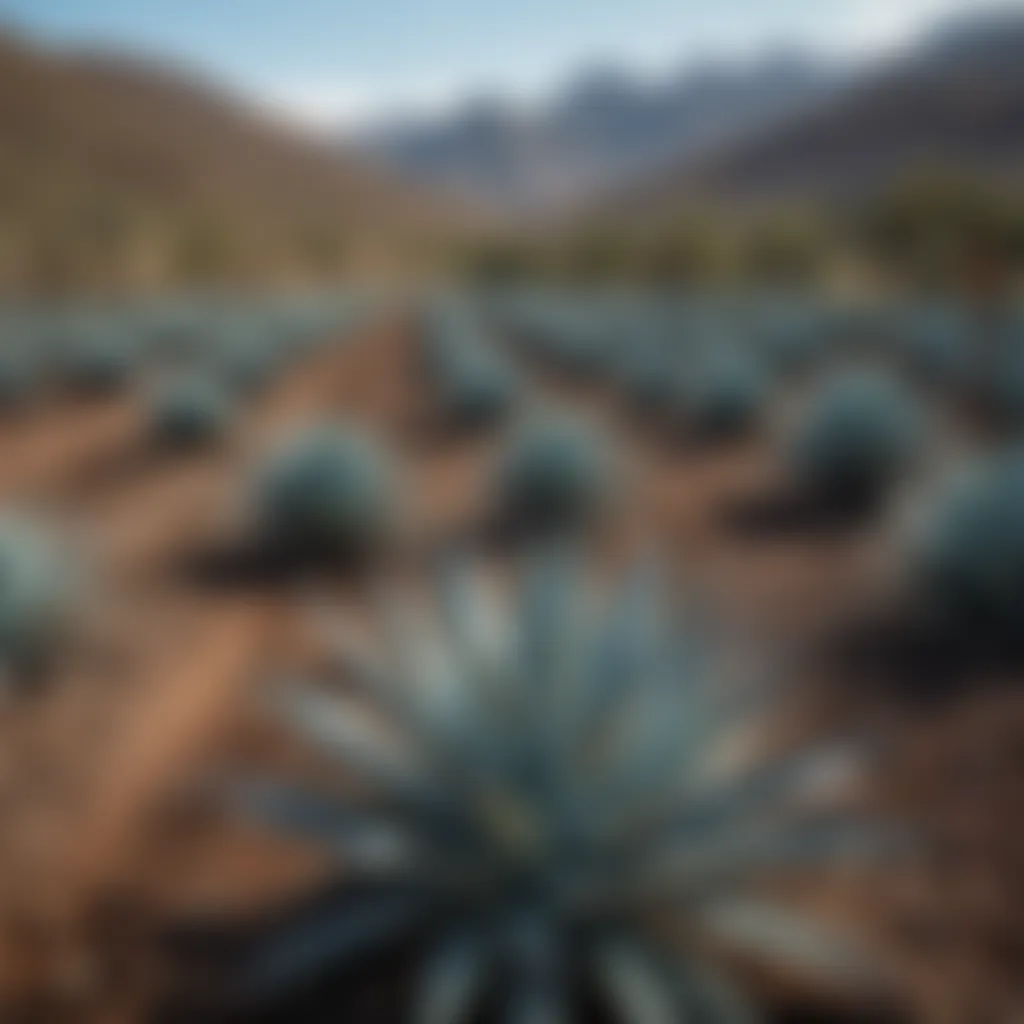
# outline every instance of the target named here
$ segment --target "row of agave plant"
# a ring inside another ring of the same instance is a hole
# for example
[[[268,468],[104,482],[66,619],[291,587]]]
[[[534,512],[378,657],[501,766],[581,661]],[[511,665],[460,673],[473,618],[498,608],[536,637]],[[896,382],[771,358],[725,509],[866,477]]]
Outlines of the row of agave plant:
[[[802,380],[829,355],[859,347],[861,357],[868,355],[861,339],[864,316],[808,304],[753,302],[664,308],[658,305],[583,303],[562,298],[513,296],[498,303],[494,316],[517,347],[572,376],[603,380],[618,392],[643,421],[663,429],[669,436],[703,443],[732,441],[753,433],[767,421],[773,402],[795,378]],[[822,386],[785,443],[781,461],[794,493],[825,509],[876,506],[925,449],[930,427],[920,398],[896,373],[874,367],[839,373]]]
[[[677,345],[671,356],[675,368],[664,361],[670,350],[612,317],[599,318],[591,307],[561,303],[553,306],[551,322],[542,327],[535,316],[526,326],[506,313],[506,330],[517,344],[577,374],[596,376],[595,349],[606,354],[612,345],[605,338],[610,326],[620,331],[614,380],[650,418],[661,417],[671,428],[722,442],[752,431],[765,414],[770,394],[769,375],[750,351],[722,343],[723,330],[715,332],[716,345]],[[930,426],[922,403],[892,375],[862,370],[837,375],[821,390],[787,439],[783,462],[794,494],[823,510],[847,509],[862,511],[877,507],[926,449]],[[450,303],[426,321],[422,361],[443,418],[470,430],[499,422],[530,403],[519,378],[496,351],[497,346],[482,324],[487,318]],[[530,416],[508,451],[509,476],[527,483],[510,491],[531,495],[535,507],[558,500],[565,519],[585,523],[610,491],[609,440],[585,423],[544,414]],[[820,320],[806,316],[788,320],[790,353],[796,336],[804,353],[820,331]]]
[[[60,309],[10,308],[0,315],[0,409],[8,418],[29,411],[47,411],[65,398],[99,399],[147,388],[154,430],[173,443],[180,433],[187,443],[192,433],[213,435],[226,427],[232,404],[256,394],[312,349],[350,327],[360,314],[360,304],[352,298],[313,298],[258,302],[210,298],[147,303],[128,307],[77,307]]]
[[[440,308],[428,320],[421,355],[447,416],[469,426],[495,421],[526,405],[520,424],[503,443],[492,474],[490,503],[494,518],[548,536],[578,536],[602,518],[623,488],[622,469],[609,438],[592,423],[563,413],[531,412],[522,381],[463,311]],[[252,533],[267,550],[311,560],[334,560],[383,549],[393,540],[404,507],[399,460],[374,438],[334,424],[304,430],[259,466],[246,490]],[[1024,622],[1024,547],[1017,524],[1024,520],[1024,458],[1012,451],[977,459],[935,498],[923,539],[912,548],[910,577],[942,617],[971,631],[995,632],[1009,646]],[[788,469],[799,486],[834,504],[870,505],[886,495],[920,452],[928,436],[926,419],[895,381],[867,373],[840,378],[820,393],[786,449]],[[19,648],[60,648],[46,623],[53,607],[63,607],[61,575],[48,567],[62,560],[35,556],[42,540],[22,544],[13,523],[9,542],[0,534],[0,656],[8,665],[20,660]],[[180,406],[164,404],[164,429],[189,444],[200,435],[205,405],[185,389]]]
[[[625,296],[600,297],[530,292],[485,295],[483,304],[523,348],[568,374],[605,380],[638,409],[657,412],[673,425],[690,431],[714,433],[746,430],[757,422],[766,402],[782,383],[842,356],[874,358],[936,394],[969,399],[1010,428],[1024,422],[1024,312],[1015,308],[980,312],[954,302],[849,304],[804,297],[761,295],[676,298]]]
[[[0,406],[10,419],[31,409],[40,414],[36,424],[46,430],[48,414],[69,394],[98,399],[132,391],[143,397],[145,440],[154,453],[169,449],[184,453],[225,439],[245,405],[314,350],[348,336],[369,312],[364,302],[333,297],[258,303],[208,299],[146,305],[131,309],[7,310],[0,319]],[[0,515],[0,677],[8,689],[25,691],[53,671],[80,633],[89,598],[87,559],[55,524],[17,510]]]
[[[576,532],[595,522],[621,486],[610,440],[591,423],[563,415],[533,414],[524,384],[498,339],[573,376],[610,382],[647,413],[662,413],[671,425],[723,440],[754,429],[786,382],[818,371],[810,400],[790,428],[781,451],[783,473],[795,497],[820,510],[852,513],[855,520],[879,509],[931,451],[941,404],[964,401],[1000,428],[991,451],[970,454],[944,473],[910,544],[910,589],[929,620],[973,646],[1006,653],[1020,649],[1024,590],[1024,456],[1014,446],[1015,427],[1024,413],[1024,317],[1012,310],[984,318],[952,304],[856,308],[762,297],[682,303],[514,293],[441,304],[425,321],[423,359],[444,414],[468,428],[496,422],[525,407],[522,424],[506,446],[495,487],[498,507]],[[465,368],[484,367],[479,377]],[[449,382],[468,381],[464,390]]]

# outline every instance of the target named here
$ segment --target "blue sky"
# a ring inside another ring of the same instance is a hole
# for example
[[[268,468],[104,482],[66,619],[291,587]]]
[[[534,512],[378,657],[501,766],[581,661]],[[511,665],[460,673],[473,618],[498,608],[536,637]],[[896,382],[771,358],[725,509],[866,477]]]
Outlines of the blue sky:
[[[939,13],[971,7],[972,0],[717,0],[699,3],[682,0],[395,0],[0,0],[0,18],[56,43],[102,43],[188,61],[295,116],[314,122],[362,118],[398,108],[438,108],[481,90],[498,90],[526,97],[545,91],[579,66],[609,58],[651,72],[708,55],[740,53],[775,43],[796,42],[843,51],[895,44]]]

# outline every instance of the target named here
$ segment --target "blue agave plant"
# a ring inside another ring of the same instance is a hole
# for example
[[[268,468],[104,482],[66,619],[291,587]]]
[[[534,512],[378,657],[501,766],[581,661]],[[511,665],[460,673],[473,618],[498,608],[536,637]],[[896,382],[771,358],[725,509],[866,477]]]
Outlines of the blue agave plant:
[[[157,397],[150,414],[150,432],[156,444],[172,449],[190,449],[213,443],[223,437],[230,427],[234,412],[231,396],[213,377],[206,375],[194,375],[180,378],[169,385]]]
[[[679,417],[687,428],[704,437],[726,437],[740,435],[753,429],[764,410],[767,396],[767,383],[764,373],[753,356],[739,352],[722,352],[706,356],[688,376],[684,383]]]
[[[916,553],[918,578],[924,599],[954,627],[979,642],[1019,647],[1024,637],[1024,455],[1017,451],[975,466],[954,482],[939,502]]]
[[[581,532],[595,523],[606,510],[610,500],[615,468],[606,440],[586,422],[569,417],[548,415],[527,422],[509,442],[499,461],[493,487],[493,505],[497,516],[507,523],[522,526],[543,534],[572,534]]]
[[[254,511],[259,538],[271,549],[283,553],[329,559],[335,557],[361,557],[381,548],[396,520],[397,479],[389,458],[370,437],[352,429],[329,425],[309,429],[289,441],[260,469],[254,488]]]
[[[66,354],[64,367],[67,380],[76,389],[87,394],[104,395],[118,391],[126,387],[136,369],[135,355],[125,338],[114,332],[107,334],[91,331],[80,338]]]
[[[17,683],[34,677],[51,666],[66,641],[77,604],[78,585],[68,559],[68,553],[49,532],[20,517],[8,516],[0,520],[0,676],[4,681]]]
[[[824,390],[797,431],[788,453],[791,472],[797,485],[808,493],[829,503],[868,506],[878,502],[910,467],[921,451],[927,438],[925,418],[912,396],[887,377],[867,372],[859,372],[839,379]]]
[[[538,561],[524,580],[514,616],[474,577],[461,569],[445,573],[440,585],[441,630],[393,604],[385,612],[383,661],[343,655],[336,675],[319,686],[292,684],[274,694],[273,708],[300,736],[341,770],[342,789],[328,789],[249,777],[228,786],[231,799],[262,825],[322,847],[338,859],[341,876],[362,896],[324,905],[302,924],[275,936],[249,966],[248,996],[261,999],[295,992],[312,977],[340,974],[386,952],[411,933],[420,936],[423,959],[408,1020],[432,1024],[488,1019],[496,991],[502,1018],[517,1024],[581,1020],[577,997],[604,1002],[610,1019],[628,1024],[666,1024],[687,1020],[724,1024],[758,1018],[742,989],[720,972],[715,954],[723,945],[810,971],[859,973],[863,959],[827,930],[760,893],[756,883],[878,853],[889,838],[835,809],[834,797],[855,777],[853,751],[831,746],[754,757],[749,739],[772,696],[762,688],[724,686],[706,670],[706,658],[669,623],[654,575],[645,568],[602,609],[569,558]]]

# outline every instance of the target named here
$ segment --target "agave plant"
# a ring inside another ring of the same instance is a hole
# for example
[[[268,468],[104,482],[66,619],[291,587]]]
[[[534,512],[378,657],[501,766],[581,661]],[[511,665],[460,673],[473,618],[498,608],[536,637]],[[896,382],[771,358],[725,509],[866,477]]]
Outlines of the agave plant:
[[[923,416],[911,397],[889,379],[866,372],[841,378],[825,389],[798,430],[789,452],[790,469],[797,488],[828,504],[853,508],[870,506],[878,502],[910,466],[920,450],[924,435]]]
[[[172,449],[189,449],[207,445],[221,438],[229,428],[234,410],[229,394],[215,379],[205,375],[183,377],[174,382],[158,396],[150,413],[150,432],[155,442],[160,446]]]
[[[29,404],[39,395],[42,374],[38,359],[25,346],[17,348],[10,346],[0,352],[0,411],[20,409]]]
[[[215,374],[227,389],[241,398],[247,398],[260,392],[271,380],[277,371],[279,358],[272,344],[262,339],[256,339],[248,343],[230,342],[215,357],[213,368]]]
[[[1024,455],[1017,453],[998,457],[972,469],[955,481],[946,495],[941,499],[916,552],[917,577],[924,601],[961,635],[984,644],[1020,647],[1024,631]]]
[[[1007,345],[980,362],[974,369],[974,396],[978,405],[994,425],[1016,433],[1024,424],[1024,346],[1018,342]]]
[[[498,422],[510,412],[516,398],[516,385],[511,371],[497,359],[480,353],[467,353],[447,367],[438,382],[441,408],[450,421],[468,427],[487,426]]]
[[[31,679],[49,667],[58,656],[67,638],[77,604],[78,587],[66,552],[50,533],[22,518],[6,517],[0,521],[0,677],[6,683],[19,683]]]
[[[313,428],[291,440],[260,469],[254,490],[254,512],[257,535],[269,550],[288,555],[316,558],[360,558],[381,548],[395,523],[397,489],[392,467],[387,457],[369,437],[352,429],[327,426]]]
[[[612,600],[596,602],[570,559],[548,557],[527,572],[513,616],[476,577],[459,570],[445,573],[440,585],[441,628],[391,603],[382,632],[388,659],[341,654],[336,674],[318,686],[293,683],[273,693],[272,707],[299,736],[342,770],[344,787],[332,789],[250,776],[230,782],[229,798],[262,825],[329,850],[358,899],[323,903],[305,923],[273,935],[247,967],[243,988],[250,999],[293,995],[312,979],[340,975],[391,949],[411,933],[418,937],[422,961],[409,1020],[438,1024],[497,1019],[519,1022],[581,1020],[581,1003],[604,1002],[610,1020],[639,1024],[692,1020],[720,1024],[757,1019],[752,1004],[720,970],[715,955],[723,946],[836,978],[866,966],[850,944],[760,891],[758,883],[879,854],[891,840],[878,829],[836,809],[836,797],[857,787],[859,752],[833,745],[768,753],[756,738],[776,694],[770,688],[720,684],[694,643],[671,626],[653,572],[642,567]]]
[[[90,332],[78,340],[66,354],[65,371],[68,382],[77,390],[88,395],[106,395],[120,390],[126,386],[135,369],[134,355],[126,341],[115,333],[103,334]]]
[[[686,428],[703,437],[732,437],[750,431],[763,411],[766,395],[765,378],[753,357],[739,353],[709,355],[685,382],[682,399],[681,418]]]
[[[930,306],[915,311],[909,316],[906,326],[906,347],[911,366],[927,382],[946,384],[952,382],[965,371],[971,348],[971,327],[968,317],[955,307]]]
[[[550,416],[527,422],[510,441],[500,460],[493,488],[494,511],[498,520],[542,533],[567,534],[581,531],[594,523],[606,509],[610,498],[614,469],[605,440],[585,423],[571,418]]]

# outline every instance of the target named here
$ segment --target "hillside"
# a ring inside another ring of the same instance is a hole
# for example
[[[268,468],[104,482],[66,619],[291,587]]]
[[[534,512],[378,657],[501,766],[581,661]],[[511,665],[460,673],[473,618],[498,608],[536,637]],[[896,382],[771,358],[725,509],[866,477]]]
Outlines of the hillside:
[[[1024,15],[1017,14],[950,25],[907,54],[870,73],[826,106],[721,149],[701,162],[679,162],[674,169],[633,192],[637,202],[656,206],[694,192],[711,193],[730,199],[845,199],[868,193],[904,176],[925,169],[942,169],[1012,182],[1024,167]]]
[[[379,125],[360,140],[365,150],[408,180],[444,188],[507,212],[542,213],[578,206],[592,196],[648,174],[675,161],[694,158],[728,142],[816,106],[845,80],[844,72],[791,53],[771,53],[751,63],[732,66],[713,64],[652,80],[615,68],[600,68],[575,77],[566,88],[530,110],[501,99],[477,99],[449,117]]]
[[[193,76],[154,68],[151,64],[114,56],[43,53],[11,38],[0,39],[0,204],[4,230],[0,243],[0,282],[10,287],[124,287],[330,275],[353,262],[390,262],[403,242],[441,229],[441,216],[425,198],[387,181],[350,154],[339,154],[265,119],[212,86],[197,84]]]

